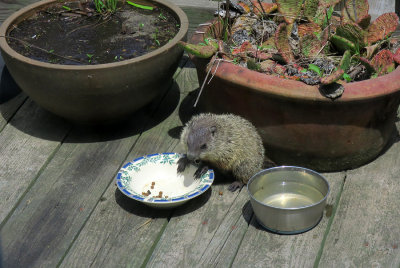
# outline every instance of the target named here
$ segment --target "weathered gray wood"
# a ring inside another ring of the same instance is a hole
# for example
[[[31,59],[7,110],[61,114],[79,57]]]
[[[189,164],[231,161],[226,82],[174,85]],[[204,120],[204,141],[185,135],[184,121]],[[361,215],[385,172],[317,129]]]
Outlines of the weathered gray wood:
[[[228,256],[228,258],[235,258],[232,267],[266,267],[266,265],[272,267],[312,267],[318,257],[320,248],[329,224],[331,215],[331,207],[329,205],[321,221],[316,227],[309,231],[301,234],[293,235],[279,235],[265,231],[256,221],[255,217],[252,218],[250,225],[244,237],[236,256]],[[331,173],[325,175],[329,182],[331,189],[327,203],[334,207],[339,195],[344,181],[345,173]],[[241,243],[238,240],[232,243]]]
[[[165,267],[165,262],[170,267],[193,267],[199,264],[200,259],[207,250],[210,243],[213,239],[239,194],[238,192],[232,193],[227,190],[227,184],[214,184],[211,189],[202,196],[175,211],[153,252],[146,267]],[[224,225],[230,229],[233,227]],[[221,196],[220,191],[223,193]]]
[[[95,142],[96,134],[92,132],[76,130],[69,137],[40,176],[3,227],[0,232],[2,248],[4,256],[4,263],[6,267],[51,266],[55,266],[59,261],[70,244],[85,222],[99,198],[109,184],[117,169],[129,150],[131,143],[128,138],[111,141]],[[92,138],[90,143],[84,140],[88,136]],[[96,138],[104,139],[101,134]]]
[[[4,258],[3,263],[7,267],[50,266],[57,265],[89,217],[101,196],[107,188],[141,132],[144,126],[152,127],[148,122],[159,102],[157,99],[152,105],[146,107],[135,114],[132,119],[116,126],[106,127],[88,127],[76,126],[35,182],[0,231],[1,243]],[[152,124],[161,122],[152,120]],[[42,133],[47,133],[48,129],[44,129]]]
[[[67,133],[70,127],[65,121],[45,111],[29,100],[23,106],[6,127],[0,133],[0,225],[17,203],[37,177],[41,170],[51,158],[53,153],[58,149],[60,143]]]
[[[243,188],[230,208],[223,221],[218,228],[215,234],[202,255],[199,263],[204,267],[230,267],[237,252],[241,241],[248,228],[253,212],[249,200],[247,189]]]
[[[167,218],[172,211],[151,209],[122,195],[113,183],[108,188],[104,196],[105,202],[100,202],[86,225],[63,261],[61,267],[89,266],[100,267],[139,267],[145,260],[154,243],[161,234],[168,222]],[[130,160],[143,155],[158,152],[173,151],[179,140],[167,134],[170,129],[180,125],[178,101],[186,96],[188,88],[194,87],[185,79],[187,70],[183,70],[176,79],[177,83],[168,93],[152,119],[162,123],[152,128],[141,135],[127,159]],[[169,115],[167,119],[162,119]],[[179,92],[181,88],[181,97]]]
[[[139,267],[145,259],[154,242],[160,234],[167,222],[167,218],[170,212],[169,210],[157,210],[146,207],[138,202],[131,200],[121,194],[113,184],[107,190],[74,244],[63,261],[60,267],[126,267],[128,263],[135,267]]]
[[[182,9],[186,14],[190,22],[189,29],[188,39],[190,39],[194,31],[198,28],[200,23],[204,23],[214,18],[214,13],[216,9],[203,8],[199,8],[187,7],[183,6]]]
[[[358,169],[347,172],[347,177],[337,211],[324,247],[319,267],[400,267],[400,216],[399,212],[400,202],[400,138],[398,133],[395,142],[385,153],[371,163]],[[397,128],[400,129],[400,123]]]

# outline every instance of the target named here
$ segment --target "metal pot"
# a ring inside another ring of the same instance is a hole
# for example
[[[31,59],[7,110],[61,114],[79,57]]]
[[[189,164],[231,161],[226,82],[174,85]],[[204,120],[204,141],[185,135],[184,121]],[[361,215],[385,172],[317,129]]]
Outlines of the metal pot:
[[[265,228],[276,233],[289,234],[301,233],[309,230],[318,224],[322,216],[326,204],[326,200],[329,193],[329,185],[327,181],[323,176],[316,172],[305,168],[290,166],[283,166],[267,169],[262,171],[253,176],[248,182],[247,187],[251,204],[258,222]]]

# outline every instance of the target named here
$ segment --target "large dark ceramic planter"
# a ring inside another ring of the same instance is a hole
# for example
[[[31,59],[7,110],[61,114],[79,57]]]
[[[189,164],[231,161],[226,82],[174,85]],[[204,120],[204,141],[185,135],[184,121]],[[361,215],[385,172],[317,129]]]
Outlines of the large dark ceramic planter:
[[[204,111],[219,113],[232,113],[240,115],[248,119],[257,127],[265,145],[267,154],[270,158],[279,164],[299,165],[321,171],[335,171],[353,168],[361,165],[375,158],[387,144],[393,130],[400,99],[400,68],[389,74],[378,78],[346,84],[344,93],[340,98],[333,101],[322,96],[317,86],[310,86],[301,82],[282,79],[254,71],[226,62],[221,62],[216,70],[216,63],[211,71],[216,73],[210,83],[206,85],[200,99],[199,108]],[[195,63],[200,83],[204,80],[206,73],[206,65],[210,61],[191,57]],[[189,42],[196,44],[202,41],[206,33],[210,30],[210,26],[201,26]]]
[[[160,48],[142,56],[132,59],[113,63],[94,65],[85,65],[77,66],[46,63],[30,59],[15,52],[7,43],[4,37],[8,34],[12,27],[31,15],[37,10],[52,4],[56,0],[44,0],[26,7],[11,15],[0,27],[0,46],[3,58],[12,76],[21,89],[36,102],[47,110],[66,118],[76,121],[93,123],[111,121],[122,118],[134,112],[150,102],[167,88],[183,54],[183,50],[177,45],[178,41],[185,40],[188,28],[188,19],[184,12],[175,5],[163,0],[152,0],[171,11],[180,23],[180,29],[176,36],[168,43]]]

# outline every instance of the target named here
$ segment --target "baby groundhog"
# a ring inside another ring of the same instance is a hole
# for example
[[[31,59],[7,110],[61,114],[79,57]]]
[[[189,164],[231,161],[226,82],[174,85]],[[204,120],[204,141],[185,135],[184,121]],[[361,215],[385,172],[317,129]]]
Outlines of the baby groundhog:
[[[190,161],[200,165],[195,173],[195,177],[200,178],[208,169],[207,163],[225,173],[230,173],[235,177],[236,181],[229,186],[229,191],[234,191],[246,184],[251,177],[262,169],[264,158],[264,149],[262,141],[254,126],[248,121],[242,117],[231,114],[219,115],[207,113],[194,116],[185,126],[182,131],[180,141],[186,149],[186,155],[179,159],[178,164],[178,172],[183,172]]]

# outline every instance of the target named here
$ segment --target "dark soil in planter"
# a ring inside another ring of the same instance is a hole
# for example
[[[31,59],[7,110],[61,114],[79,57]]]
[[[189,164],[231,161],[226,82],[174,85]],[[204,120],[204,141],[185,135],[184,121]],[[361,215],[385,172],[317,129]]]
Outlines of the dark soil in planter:
[[[127,4],[119,6],[117,12],[111,15],[100,15],[94,11],[94,6],[83,7],[77,2],[60,3],[39,11],[33,16],[17,25],[9,34],[8,44],[19,53],[27,57],[37,60],[50,63],[76,65],[83,64],[98,64],[115,62],[140,56],[161,47],[174,37],[179,30],[178,20],[164,7],[157,7],[152,10],[147,10],[136,8]],[[72,10],[66,10],[63,6],[66,6]],[[155,6],[149,2],[148,6]]]

